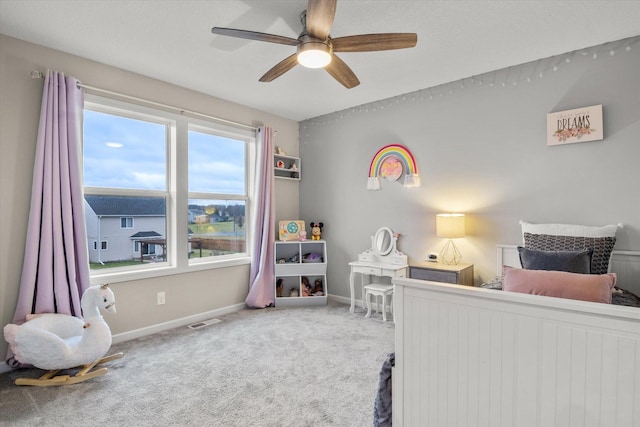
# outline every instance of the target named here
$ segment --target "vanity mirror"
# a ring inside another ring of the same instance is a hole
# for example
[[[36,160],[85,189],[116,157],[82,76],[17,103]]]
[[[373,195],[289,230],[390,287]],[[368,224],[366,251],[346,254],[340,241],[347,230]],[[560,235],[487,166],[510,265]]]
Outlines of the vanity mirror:
[[[392,231],[387,227],[380,227],[372,238],[372,249],[378,254],[382,256],[388,255],[395,247],[396,237],[394,237]]]
[[[375,234],[371,238],[371,247],[367,250],[359,254],[358,259],[360,261],[392,264],[399,265],[403,265],[407,264],[407,257],[402,252],[398,251],[396,245],[397,237],[389,227],[384,226],[378,229]]]

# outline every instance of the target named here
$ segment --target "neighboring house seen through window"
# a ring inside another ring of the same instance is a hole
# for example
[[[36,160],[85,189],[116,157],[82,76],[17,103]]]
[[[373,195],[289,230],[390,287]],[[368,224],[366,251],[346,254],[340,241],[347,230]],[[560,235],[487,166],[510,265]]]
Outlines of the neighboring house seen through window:
[[[247,258],[247,209],[249,205],[248,170],[255,132],[243,130],[99,97],[87,95],[85,103],[83,154],[86,223],[89,242],[103,242],[100,246],[93,244],[89,254],[92,275],[107,275],[111,272],[152,270],[156,267],[186,269],[191,265],[204,267],[212,261],[228,261]],[[180,193],[180,188],[188,188],[187,192]],[[107,239],[110,247],[106,252]]]

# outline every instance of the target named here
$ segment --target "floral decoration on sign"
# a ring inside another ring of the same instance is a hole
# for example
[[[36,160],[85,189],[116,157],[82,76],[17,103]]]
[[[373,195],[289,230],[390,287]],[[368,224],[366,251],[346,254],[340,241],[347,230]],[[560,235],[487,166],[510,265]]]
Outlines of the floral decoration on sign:
[[[590,126],[586,125],[586,126],[574,128],[564,129],[557,130],[553,135],[561,142],[565,142],[569,139],[573,138],[577,139],[581,139],[585,135],[589,135],[596,131],[596,129],[592,129]]]

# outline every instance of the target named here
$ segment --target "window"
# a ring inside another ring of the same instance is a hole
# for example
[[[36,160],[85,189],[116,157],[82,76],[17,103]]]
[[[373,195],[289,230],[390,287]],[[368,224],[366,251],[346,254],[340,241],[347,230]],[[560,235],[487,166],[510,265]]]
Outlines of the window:
[[[246,252],[246,203],[247,199],[246,182],[246,144],[242,140],[226,137],[209,128],[193,127],[188,131],[188,169],[189,197],[188,204],[189,258],[194,261],[208,257],[230,255]]]
[[[162,269],[164,275],[168,268],[180,271],[191,268],[210,268],[229,265],[235,261],[247,262],[247,221],[249,201],[249,175],[247,165],[252,163],[254,131],[249,131],[90,95],[85,95],[83,156],[86,224],[89,242],[102,242],[99,250],[96,243],[90,252],[91,275],[138,273]],[[106,239],[110,249],[106,253]]]
[[[142,248],[143,252],[142,255],[155,255],[156,251],[156,246],[155,244],[149,245],[151,244],[143,244],[139,241],[135,240],[137,241],[134,241],[134,252],[138,254],[139,254]]]

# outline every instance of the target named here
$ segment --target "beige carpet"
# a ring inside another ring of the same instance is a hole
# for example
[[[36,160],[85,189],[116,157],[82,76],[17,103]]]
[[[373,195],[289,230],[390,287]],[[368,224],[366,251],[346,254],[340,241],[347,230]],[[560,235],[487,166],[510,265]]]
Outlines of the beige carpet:
[[[221,322],[196,330],[184,327],[113,346],[112,351],[124,351],[124,358],[109,363],[110,373],[76,385],[57,387],[16,386],[12,383],[19,377],[37,377],[43,372],[36,369],[15,371],[0,375],[0,425],[15,426],[122,426],[126,425],[147,426],[370,426],[381,366],[388,354],[394,350],[394,326],[392,322],[382,323],[380,316],[365,320],[363,313],[350,314],[346,305],[331,302],[327,307],[275,308],[260,310],[245,310],[220,317]]]

